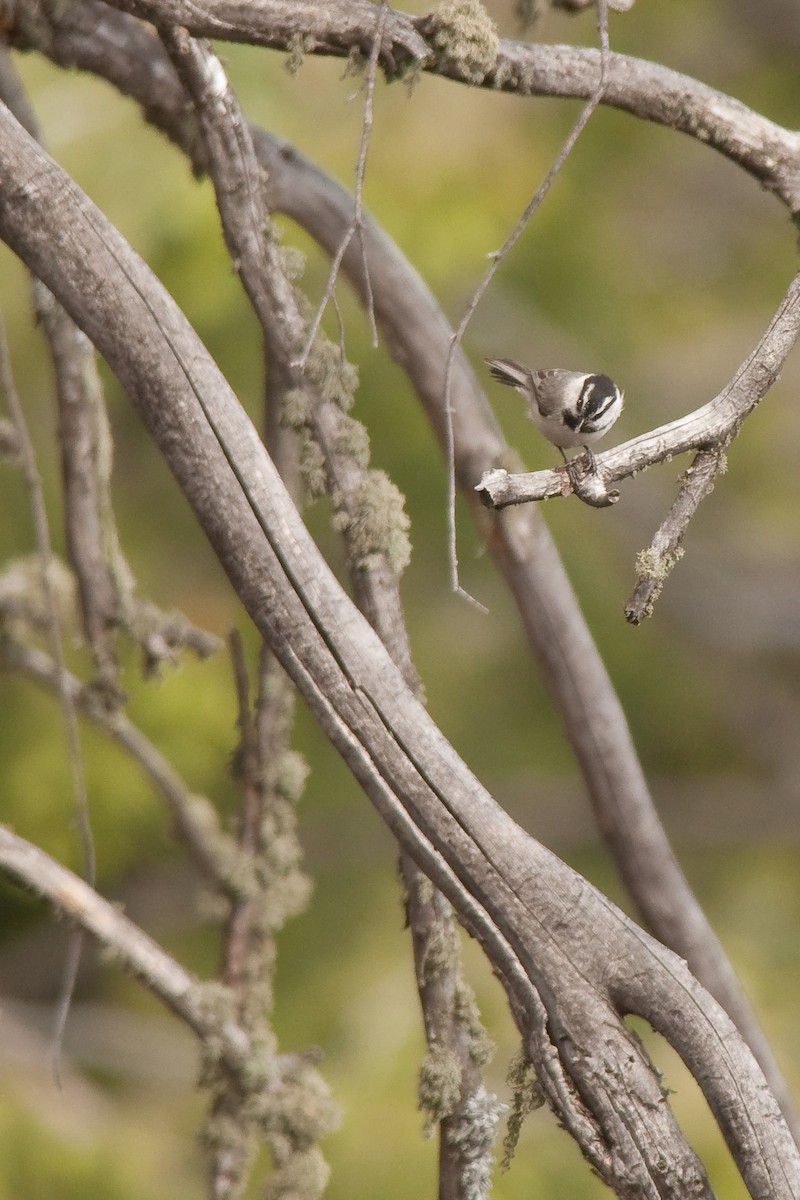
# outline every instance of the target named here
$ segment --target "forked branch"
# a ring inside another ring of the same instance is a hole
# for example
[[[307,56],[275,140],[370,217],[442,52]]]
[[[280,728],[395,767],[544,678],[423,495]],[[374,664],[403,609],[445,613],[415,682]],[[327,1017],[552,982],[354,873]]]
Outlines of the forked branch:
[[[655,811],[623,711],[550,536],[536,506],[512,507],[490,517],[478,502],[473,485],[490,466],[510,466],[514,459],[462,350],[453,359],[453,389],[455,460],[458,481],[484,528],[488,547],[516,602],[525,632],[538,660],[583,773],[598,821],[622,876],[650,929],[681,955],[732,1016],[761,1063],[789,1119],[794,1121],[791,1097],[721,945],[688,886]],[[78,6],[49,11],[44,50],[58,62],[78,64],[106,78],[139,102],[145,114],[189,154],[198,171],[208,166],[203,144],[186,112],[186,96],[158,41],[146,27],[122,13],[114,13],[90,0]],[[453,330],[429,289],[387,235],[369,217],[365,218],[366,244],[383,342],[407,374],[442,444],[446,435],[440,396]],[[267,173],[269,206],[294,218],[333,256],[353,219],[353,197],[293,147],[268,132],[250,127],[256,152]],[[699,91],[677,86],[667,95],[677,128],[701,128],[694,110],[705,94],[719,114],[718,148],[752,145],[752,154],[772,154],[770,123],[726,97],[701,87]],[[661,68],[638,62],[631,84],[632,100],[652,87],[658,97]],[[357,291],[363,290],[363,262],[351,245],[342,266]],[[536,51],[560,53],[560,48],[540,47]],[[588,52],[574,51],[581,63]]]
[[[627,55],[609,54],[603,103],[692,136],[740,165],[785,204],[792,214],[800,213],[800,134],[768,120],[737,100],[675,70]],[[430,17],[413,17],[389,7],[383,35],[380,62],[389,79],[412,67],[468,84],[517,94],[588,99],[596,88],[600,72],[600,53],[589,48],[491,38],[477,71],[474,61],[438,49],[432,42]],[[114,7],[161,25],[181,25],[194,35],[270,46],[287,52],[347,56],[354,52],[366,59],[370,54],[375,23],[375,6],[367,0],[348,0],[347,4],[317,3],[313,0],[263,0],[257,6],[233,0],[213,5],[182,0],[113,0]],[[12,44],[35,44],[47,53],[72,59],[81,53],[85,36],[107,36],[102,24],[110,19],[108,5],[89,0],[65,8],[51,0],[6,0],[5,26]],[[129,65],[128,74],[138,73],[135,59]],[[58,43],[51,42],[52,31],[58,30]]]
[[[0,233],[58,297],[117,373],[166,459],[249,613],[304,695],[315,715],[396,836],[456,906],[467,927],[479,938],[504,984],[551,1101],[567,1127],[580,1132],[583,1150],[598,1173],[624,1198],[710,1196],[708,1181],[664,1102],[658,1078],[619,1018],[622,1012],[639,1012],[675,1045],[699,1080],[754,1198],[800,1197],[800,1155],[755,1062],[730,1022],[678,958],[627,920],[609,901],[516,826],[480,786],[412,695],[379,640],[343,592],[309,537],[252,426],[199,340],[157,281],[101,214],[11,118],[0,108]]]
[[[636,475],[651,466],[692,450],[705,451],[725,449],[738,433],[744,421],[755,409],[777,379],[800,331],[800,277],[799,273],[793,280],[762,338],[719,394],[694,412],[594,456],[598,473],[605,486]],[[569,494],[574,488],[565,468],[513,474],[497,469],[486,473],[475,489],[488,507],[497,508]]]

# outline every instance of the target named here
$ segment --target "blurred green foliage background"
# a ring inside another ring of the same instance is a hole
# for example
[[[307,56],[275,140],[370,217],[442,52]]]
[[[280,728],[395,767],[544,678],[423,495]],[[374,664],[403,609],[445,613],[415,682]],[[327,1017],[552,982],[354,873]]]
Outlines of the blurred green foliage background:
[[[798,801],[800,797],[800,526],[795,483],[800,447],[798,354],[731,450],[729,469],[691,527],[682,561],[648,626],[633,631],[621,611],[634,583],[633,561],[666,511],[684,463],[668,465],[624,485],[621,503],[605,512],[554,502],[545,511],[622,700],[666,826],[800,1097]],[[797,267],[797,235],[785,211],[742,172],[701,144],[610,110],[597,113],[555,186],[476,314],[464,343],[481,373],[484,354],[609,371],[627,390],[619,440],[690,411],[716,394],[761,335]],[[195,1136],[205,1100],[193,1090],[197,1067],[192,1039],[132,982],[87,952],[67,1035],[65,1088],[59,1095],[50,1075],[48,1030],[63,963],[66,930],[35,902],[0,883],[0,1200],[203,1196],[203,1162]],[[414,1093],[422,1041],[391,838],[302,709],[295,739],[313,767],[300,815],[315,899],[280,939],[276,1023],[284,1049],[316,1045],[345,1120],[323,1147],[332,1167],[331,1200],[406,1200],[435,1193],[435,1146],[422,1138]],[[367,322],[342,286],[347,349],[362,378],[355,413],[370,429],[374,458],[406,492],[415,552],[403,585],[413,650],[433,716],[496,797],[524,826],[629,909],[598,838],[575,765],[522,639],[512,606],[465,520],[459,524],[463,584],[491,610],[484,616],[448,592],[446,486],[439,452],[401,372],[369,342]],[[512,98],[423,77],[413,90],[379,83],[365,200],[457,322],[487,262],[540,182],[579,110],[577,102]],[[211,189],[110,87],[28,56],[18,59],[49,149],[125,234],[173,292],[255,419],[259,416],[262,369],[258,331],[222,247]],[[86,729],[84,742],[101,889],[198,974],[214,974],[219,939],[199,881],[170,837],[168,819],[138,770],[98,734]],[[792,0],[639,1],[628,15],[612,17],[611,46],[697,76],[790,128],[800,125],[800,14]],[[116,382],[105,372],[116,445],[114,490],[124,546],[144,593],[220,635],[247,623],[177,491]],[[250,118],[279,133],[344,182],[354,180],[363,97],[339,61],[310,59],[291,77],[280,54],[223,45],[222,57]],[[237,801],[227,767],[236,738],[231,669],[224,652],[203,665],[188,659],[157,683],[143,680],[131,655],[127,677],[132,715],[187,779],[232,819]],[[79,863],[62,729],[56,704],[19,680],[1,678],[2,819],[73,867]],[[62,547],[50,375],[42,340],[32,323],[25,272],[4,248],[0,254],[0,295],[16,376],[44,472],[54,542]],[[546,1110],[529,1120],[511,1173],[497,1179],[497,1197],[605,1195]],[[744,1195],[698,1092],[672,1054],[655,1050],[697,1147],[726,1198]],[[470,973],[498,1050],[489,1083],[507,1099],[503,1074],[517,1039],[500,990],[473,944],[464,946]],[[2,466],[2,560],[31,551],[30,507],[17,470]],[[512,393],[489,387],[498,418],[530,467],[550,465],[553,451],[533,433]],[[529,37],[595,44],[594,16],[546,15]],[[328,265],[303,234],[284,222],[286,239],[309,253],[304,285],[314,302],[323,289]],[[341,557],[322,504],[306,520],[335,563]],[[511,0],[488,0],[502,34],[518,34]]]

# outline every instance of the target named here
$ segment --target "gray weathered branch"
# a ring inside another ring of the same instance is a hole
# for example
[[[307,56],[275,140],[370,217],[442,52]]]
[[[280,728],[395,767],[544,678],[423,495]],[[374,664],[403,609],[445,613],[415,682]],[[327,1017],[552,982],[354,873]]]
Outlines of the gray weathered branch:
[[[253,1048],[247,1035],[226,1013],[226,999],[223,990],[205,986],[186,970],[116,907],[101,897],[82,879],[54,860],[42,850],[0,824],[0,868],[8,876],[45,898],[61,913],[75,921],[116,957],[126,969],[147,982],[148,987],[200,1037],[217,1039],[221,1058],[228,1068],[242,1080],[253,1067]]]
[[[375,26],[375,7],[371,0],[347,0],[346,4],[333,0],[259,0],[258,5],[246,0],[109,0],[114,7],[163,27],[184,27],[192,36],[243,42],[302,53],[346,55],[356,52],[368,58],[372,48],[372,32]],[[427,61],[431,56],[430,48],[416,30],[412,19],[404,13],[388,9],[378,58],[390,76],[412,63]]]
[[[683,554],[682,543],[687,527],[701,502],[713,489],[716,478],[724,466],[724,449],[700,450],[685,472],[676,498],[648,548],[637,556],[638,581],[633,594],[625,610],[627,620],[632,624],[639,624],[644,618],[649,616],[669,574]]]
[[[387,547],[401,531],[391,529],[402,515],[388,508],[386,480],[381,493],[376,493],[376,478],[363,453],[355,454],[355,424],[329,386],[322,388],[314,373],[323,345],[320,335],[311,339],[315,352],[308,356],[308,370],[302,371],[297,362],[299,347],[307,342],[306,324],[277,246],[265,234],[266,178],[257,158],[250,130],[220,65],[206,42],[189,39],[183,30],[162,31],[162,38],[194,103],[228,248],[263,330],[270,359],[279,366],[281,376],[304,390],[307,425],[323,455],[327,484],[344,527],[350,574],[357,604],[379,636],[416,695],[422,690],[410,654],[400,595],[400,567]],[[476,1169],[476,1136],[466,1136],[483,1114],[484,1159],[490,1163],[493,1124],[490,1118],[494,1101],[481,1083],[476,1013],[468,1011],[472,995],[459,969],[452,909],[405,854],[401,862],[406,888],[406,904],[430,1053],[449,1056],[449,1093],[439,1079],[437,1119],[440,1123],[439,1200],[457,1200],[474,1193],[468,1182]],[[362,529],[365,498],[371,494],[385,506],[380,522],[383,532],[364,554]],[[341,355],[328,344],[329,362],[335,367]],[[442,953],[445,941],[452,948],[449,954]],[[470,1115],[477,1104],[482,1111]]]
[[[7,113],[0,108],[0,234],[55,294],[116,371],[172,470],[250,615],[306,698],[311,709],[394,833],[457,907],[463,921],[481,941],[504,983],[551,1102],[568,1128],[580,1131],[584,1153],[601,1176],[624,1198],[710,1196],[703,1170],[675,1126],[657,1077],[619,1017],[637,1011],[674,1044],[698,1079],[754,1198],[800,1197],[800,1156],[762,1075],[728,1018],[678,958],[626,919],[609,901],[515,825],[480,786],[412,695],[378,638],[345,595],[309,537],[258,436],[215,365],[168,295],[102,215]],[[547,1017],[551,1053],[542,1047],[542,1005]]]
[[[539,661],[586,780],[598,820],[620,872],[651,930],[688,960],[697,975],[727,1009],[751,1045],[794,1126],[793,1106],[785,1082],[726,956],[677,863],[653,805],[620,703],[586,625],[548,529],[530,505],[497,513],[486,533],[488,546],[517,603],[526,634]],[[206,168],[203,146],[186,111],[185,95],[156,37],[145,26],[92,0],[58,10],[49,5],[42,48],[59,63],[75,63],[104,77],[138,101],[149,118],[186,150],[198,170]],[[366,224],[367,249],[383,340],[408,374],[442,443],[445,437],[441,406],[445,363],[452,330],[430,291],[387,236],[369,219]],[[351,196],[288,144],[262,130],[252,130],[256,151],[268,173],[270,206],[291,216],[334,255],[354,215]],[[475,499],[473,488],[481,473],[493,466],[512,466],[512,457],[469,364],[460,350],[454,359],[453,390],[456,469],[461,488]],[[752,142],[753,166],[758,167],[759,146],[770,148],[771,124],[733,101],[699,85],[666,72],[676,85],[668,95],[677,127],[689,131],[698,125],[693,106],[705,95],[723,115],[716,137],[707,139],[721,150]],[[658,106],[663,69],[638,62],[630,108],[646,116],[649,104]],[[362,257],[350,252],[342,264],[357,290],[365,292]],[[576,51],[575,87],[591,51]],[[780,142],[789,154],[795,134]],[[556,86],[557,80],[545,76],[541,86]],[[616,76],[615,88],[621,91],[625,80]]]
[[[611,53],[608,62],[603,103],[696,138],[741,166],[795,214],[800,213],[800,132],[781,127],[735,99],[677,71],[632,56]],[[264,0],[257,6],[238,0],[215,4],[175,0],[114,0],[115,7],[166,24],[179,24],[195,35],[253,42],[291,52],[346,55],[353,51],[368,57],[374,25],[374,6],[366,0],[350,0],[345,4]],[[390,77],[409,65],[465,83],[519,94],[587,99],[596,88],[600,69],[600,53],[590,48],[499,40],[477,79],[473,65],[455,55],[438,52],[418,31],[430,18],[413,18],[389,8],[380,61]],[[39,49],[66,64],[93,54],[98,74],[105,74],[99,42],[107,38],[113,43],[123,31],[106,4],[91,0],[65,6],[52,0],[5,0],[5,30],[11,44]],[[126,46],[148,35],[141,26],[124,31]],[[142,70],[134,55],[126,70],[130,77]],[[159,106],[156,99],[151,111],[155,119]]]
[[[762,338],[718,395],[694,412],[595,456],[597,473],[607,485],[635,475],[651,466],[692,450],[712,450],[726,447],[775,382],[800,333],[800,277],[799,273],[791,283]],[[493,469],[484,475],[476,489],[486,506],[497,508],[568,494],[572,486],[565,468],[527,473],[511,474],[501,469]]]

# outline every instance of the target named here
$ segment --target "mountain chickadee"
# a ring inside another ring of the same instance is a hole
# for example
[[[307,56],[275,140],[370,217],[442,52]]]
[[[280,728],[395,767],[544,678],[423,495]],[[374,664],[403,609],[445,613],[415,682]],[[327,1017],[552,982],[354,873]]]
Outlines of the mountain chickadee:
[[[594,458],[589,446],[604,436],[619,417],[623,408],[623,394],[614,382],[605,374],[588,374],[558,369],[533,370],[512,359],[485,359],[494,379],[501,383],[514,388],[527,400],[529,417],[545,437],[560,450],[564,461],[568,462],[564,449],[581,446],[586,450],[591,468],[594,472]]]

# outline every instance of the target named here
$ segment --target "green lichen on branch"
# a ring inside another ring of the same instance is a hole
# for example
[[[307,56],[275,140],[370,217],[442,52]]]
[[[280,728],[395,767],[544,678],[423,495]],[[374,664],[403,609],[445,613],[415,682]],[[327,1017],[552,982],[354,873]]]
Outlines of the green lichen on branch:
[[[462,1067],[457,1055],[447,1046],[437,1046],[430,1049],[421,1064],[418,1083],[418,1100],[420,1109],[424,1115],[423,1133],[427,1137],[431,1137],[439,1123],[454,1112],[460,1100],[462,1077]]]
[[[458,1149],[461,1165],[459,1194],[466,1200],[488,1200],[492,1189],[493,1148],[498,1124],[508,1107],[494,1095],[481,1086],[464,1104],[461,1112],[448,1130],[446,1135],[449,1143]]]
[[[287,55],[284,65],[288,73],[294,76],[298,73],[303,64],[305,55],[313,50],[315,46],[314,38],[310,34],[296,33],[289,40],[287,46]]]
[[[530,1113],[544,1104],[545,1098],[533,1066],[524,1048],[522,1046],[510,1063],[507,1077],[507,1081],[512,1091],[512,1103],[507,1125],[507,1131],[503,1144],[504,1153],[501,1165],[502,1170],[508,1170],[513,1159],[524,1119]]]
[[[420,983],[424,986],[429,984],[438,977],[450,972],[458,966],[458,944],[453,923],[437,922],[432,928],[426,942],[420,968]]]
[[[496,1048],[494,1041],[483,1026],[474,992],[465,979],[460,976],[457,984],[454,1003],[456,1020],[466,1029],[469,1039],[469,1055],[477,1067],[486,1066],[494,1056]]]
[[[290,1161],[276,1169],[267,1183],[264,1192],[264,1200],[316,1200],[324,1194],[330,1175],[330,1169],[316,1145],[311,1147],[294,1155]]]
[[[282,397],[280,419],[283,426],[294,431],[297,436],[299,464],[308,503],[312,502],[330,491],[330,468],[317,426],[317,405],[330,404],[341,410],[340,427],[335,452],[351,458],[358,467],[366,468],[369,460],[369,437],[362,425],[346,416],[353,403],[358,382],[358,370],[344,358],[340,348],[321,336],[317,336],[309,354],[303,380],[294,387],[287,389]]]
[[[314,1067],[313,1054],[276,1057],[274,1041],[253,1047],[254,1068],[251,1079],[239,1079],[237,1088],[232,1089],[227,1073],[213,1053],[206,1057],[204,1081],[212,1090],[212,1112],[204,1127],[202,1140],[214,1163],[221,1164],[227,1180],[226,1195],[240,1197],[257,1147],[258,1134],[262,1134],[269,1148],[274,1168],[264,1195],[276,1198],[301,1197],[305,1200],[315,1200],[322,1195],[330,1172],[316,1143],[340,1125],[341,1113],[331,1098],[330,1089]]]
[[[301,385],[286,390],[282,396],[281,425],[300,433],[311,423],[311,398],[309,390]]]
[[[370,456],[370,443],[369,434],[365,426],[360,422],[353,419],[349,419],[343,423],[337,440],[336,449],[337,453],[348,457],[360,468],[365,469],[369,466]]]
[[[324,1193],[332,1171],[316,1146],[309,1146],[307,1150],[296,1154],[290,1162],[277,1168],[264,1189],[264,1200],[297,1200],[301,1195],[302,1200],[315,1200]]]
[[[404,505],[404,496],[383,471],[371,470],[367,474],[356,495],[348,504],[347,508],[338,507],[335,519],[335,526],[346,535],[352,566],[359,570],[373,569],[383,557],[395,575],[401,575],[410,561],[411,546],[408,534],[410,523]]]
[[[458,937],[453,923],[439,921],[433,927],[427,940],[420,968],[420,986],[428,986],[439,977],[454,976],[453,1007],[453,1021],[466,1031],[470,1058],[476,1066],[485,1066],[495,1054],[495,1044],[483,1026],[474,992],[463,976],[459,955]]]
[[[324,453],[308,431],[305,436],[301,438],[299,448],[299,465],[306,493],[307,500],[311,502],[327,493],[327,478],[325,468]]]
[[[306,376],[317,388],[323,401],[333,403],[346,412],[352,407],[358,382],[358,369],[345,358],[339,346],[323,337],[317,337],[308,356],[306,368]]]
[[[647,601],[639,619],[651,617],[655,605],[660,596],[666,581],[674,568],[684,555],[684,547],[678,546],[669,551],[659,551],[651,547],[638,553],[636,558],[637,584],[637,594],[641,594],[644,588]]]
[[[650,580],[657,584],[660,590],[671,572],[684,555],[684,549],[679,546],[668,552],[660,552],[651,547],[638,553],[636,560],[636,570],[639,581]]]
[[[636,559],[637,583],[632,597],[625,609],[626,619],[635,626],[652,616],[656,602],[660,596],[667,578],[684,553],[682,546],[675,546],[671,549],[659,550],[652,546],[638,554]]]
[[[443,68],[453,71],[457,76],[475,84],[481,84],[495,66],[500,45],[495,25],[480,0],[441,0],[425,20],[423,30],[434,49]]]

